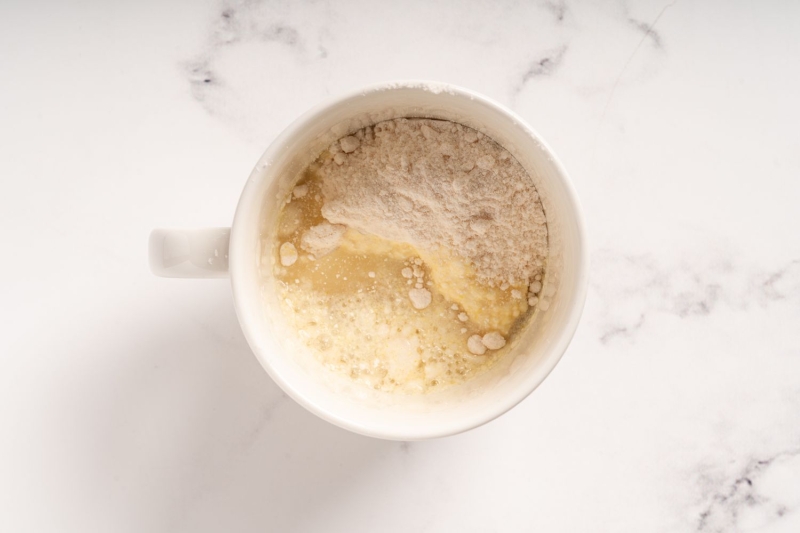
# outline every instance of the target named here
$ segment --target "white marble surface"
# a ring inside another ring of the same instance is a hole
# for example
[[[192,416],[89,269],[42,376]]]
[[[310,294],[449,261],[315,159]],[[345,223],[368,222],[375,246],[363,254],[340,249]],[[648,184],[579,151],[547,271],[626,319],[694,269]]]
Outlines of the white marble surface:
[[[85,532],[240,531],[423,531],[800,532],[800,178],[800,68],[800,2],[651,1],[427,2],[87,2],[3,2],[0,6],[0,157],[3,260],[0,265],[0,530]],[[475,431],[442,440],[405,444],[358,437],[319,420],[285,397],[260,368],[239,331],[227,282],[158,280],[147,271],[146,238],[152,226],[229,225],[241,186],[262,150],[295,116],[324,98],[364,84],[396,78],[433,78],[473,88],[515,109],[549,141],[570,171],[585,207],[591,237],[592,281],[583,321],[566,356],[541,388],[507,415]]]

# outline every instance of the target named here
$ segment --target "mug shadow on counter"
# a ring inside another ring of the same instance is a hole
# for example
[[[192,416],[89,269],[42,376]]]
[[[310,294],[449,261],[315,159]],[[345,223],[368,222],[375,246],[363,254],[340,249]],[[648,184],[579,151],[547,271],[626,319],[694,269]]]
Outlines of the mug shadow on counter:
[[[367,477],[373,480],[390,454],[407,449],[406,444],[363,437],[335,427],[308,412],[286,396],[261,367],[246,342],[237,322],[228,284],[219,284],[218,288],[191,297],[189,301],[167,302],[152,316],[124,316],[123,311],[107,316],[103,335],[92,334],[80,340],[84,348],[102,355],[102,364],[94,371],[82,374],[79,405],[72,405],[67,415],[77,442],[71,454],[85,481],[83,498],[104,505],[106,518],[98,520],[118,531],[300,531],[325,521],[322,513],[354,496]],[[145,309],[143,297],[127,308]]]

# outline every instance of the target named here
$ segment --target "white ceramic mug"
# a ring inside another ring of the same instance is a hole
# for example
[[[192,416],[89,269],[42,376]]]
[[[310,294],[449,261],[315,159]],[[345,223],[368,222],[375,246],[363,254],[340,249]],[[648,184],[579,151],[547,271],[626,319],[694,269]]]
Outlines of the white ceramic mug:
[[[588,270],[585,231],[579,203],[567,174],[555,155],[532,129],[510,110],[472,91],[442,83],[422,82],[397,82],[371,86],[325,102],[298,118],[270,145],[253,170],[242,193],[231,228],[187,230],[155,229],[150,238],[150,265],[155,274],[167,277],[213,277],[230,276],[238,319],[252,349],[267,372],[287,394],[310,411],[339,426],[369,436],[401,440],[417,440],[454,434],[482,425],[507,411],[529,395],[555,367],[574,335],[583,307],[587,288]],[[271,278],[275,226],[282,204],[303,169],[334,141],[365,126],[396,117],[427,117],[459,122],[485,133],[512,153],[530,174],[541,196],[548,222],[549,256],[540,303],[528,327],[517,336],[508,353],[488,371],[463,384],[433,394],[407,395],[376,392],[355,384],[348,385],[322,368],[289,331],[279,305],[275,280]]]

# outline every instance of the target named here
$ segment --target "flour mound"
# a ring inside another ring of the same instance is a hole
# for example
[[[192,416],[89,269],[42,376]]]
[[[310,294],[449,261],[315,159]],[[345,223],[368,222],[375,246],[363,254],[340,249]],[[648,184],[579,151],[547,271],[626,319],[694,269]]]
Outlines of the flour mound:
[[[321,214],[331,223],[344,225],[391,240],[406,242],[428,250],[445,247],[473,266],[480,279],[491,284],[528,282],[542,272],[547,253],[547,229],[545,215],[537,192],[529,175],[509,152],[483,134],[457,123],[427,119],[394,119],[365,128],[333,144],[330,149],[332,156],[320,168],[324,201]]]

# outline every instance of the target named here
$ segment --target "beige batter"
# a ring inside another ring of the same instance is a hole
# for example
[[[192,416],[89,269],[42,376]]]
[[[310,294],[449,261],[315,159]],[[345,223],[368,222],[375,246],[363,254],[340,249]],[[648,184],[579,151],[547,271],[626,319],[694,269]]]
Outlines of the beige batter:
[[[540,290],[546,252],[541,245],[542,229],[546,247],[546,227],[538,197],[527,175],[516,174],[506,151],[488,139],[460,125],[422,119],[401,119],[381,129],[386,133],[382,148],[376,134],[380,124],[339,140],[307,169],[288,198],[277,227],[277,245],[266,252],[279,282],[284,310],[291,325],[324,366],[378,390],[424,392],[467,380],[485,370],[505,353],[508,340],[527,322]],[[490,172],[473,173],[464,159],[481,159],[487,168],[490,156],[509,196],[486,201],[487,188],[473,181],[493,178]],[[460,181],[461,190],[471,187],[474,198],[448,190],[439,198],[448,203],[448,214],[431,214],[437,199],[425,198],[425,186],[432,190],[452,185],[450,180]],[[407,188],[414,179],[418,185],[410,207],[398,202],[397,185]],[[525,205],[520,199],[530,202],[531,213],[498,213],[504,201]],[[420,207],[426,223],[437,223],[444,228],[416,230],[413,209]],[[458,219],[481,220],[480,232],[461,226]],[[426,175],[414,177],[413,169],[446,181],[423,186]],[[514,255],[504,248],[527,236],[528,242]],[[389,159],[397,154],[413,162],[395,169]],[[505,270],[496,255],[515,258]],[[391,218],[392,201],[406,216]],[[431,123],[438,128],[439,142],[432,143]],[[462,169],[459,173],[447,173],[447,162]],[[498,244],[504,247],[503,253],[487,257]],[[361,186],[356,195],[347,195],[347,187]],[[387,180],[386,168],[402,173]],[[383,209],[385,216],[376,221],[374,209]],[[450,156],[436,152],[443,142]],[[488,232],[495,244],[481,244]],[[406,138],[398,144],[398,129]],[[444,159],[445,166],[437,169],[438,159]],[[470,145],[469,149],[459,150],[459,143]],[[370,178],[370,167],[379,171]],[[524,178],[523,186],[513,182]]]

